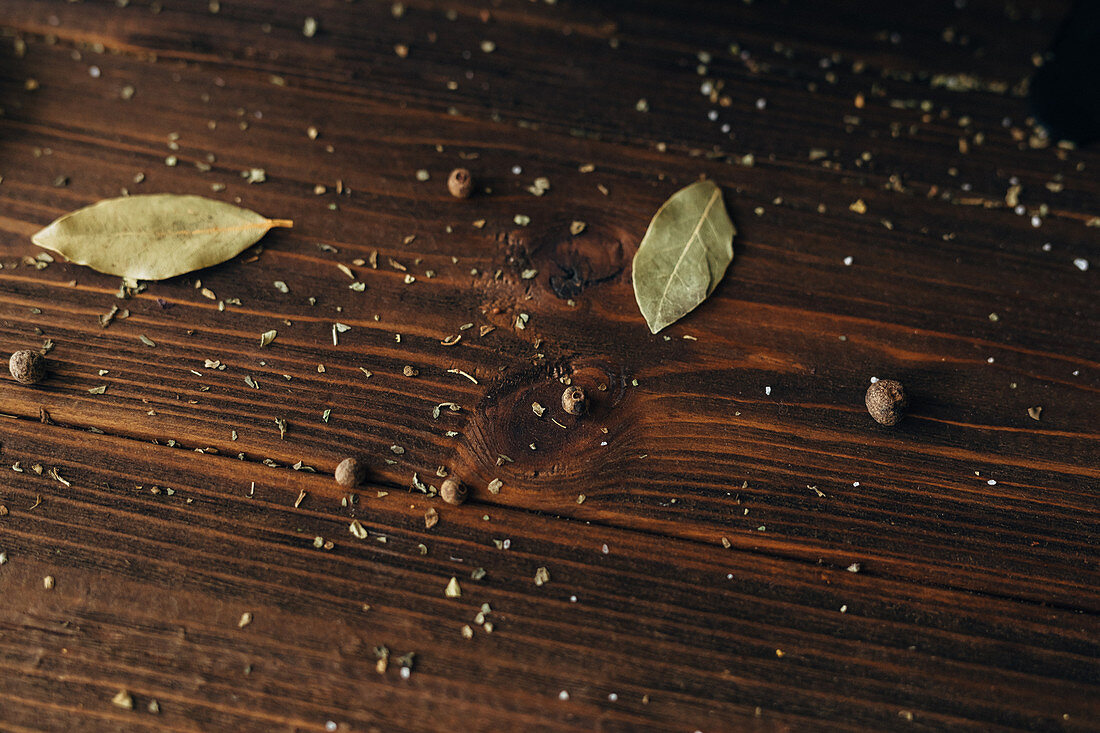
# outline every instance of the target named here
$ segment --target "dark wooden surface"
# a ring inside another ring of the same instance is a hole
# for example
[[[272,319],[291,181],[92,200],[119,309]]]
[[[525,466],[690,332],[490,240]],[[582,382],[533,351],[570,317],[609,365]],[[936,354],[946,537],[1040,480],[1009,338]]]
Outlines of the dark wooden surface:
[[[6,380],[0,390],[0,553],[0,730],[353,731],[960,729],[1097,730],[1100,726],[1100,591],[1098,585],[1100,358],[1100,154],[1038,139],[1027,118],[1026,81],[1069,4],[1055,0],[882,2],[635,2],[406,0],[401,18],[389,2],[223,0],[215,13],[205,0],[2,0],[0,21],[0,349],[52,346],[50,379],[33,389]],[[118,279],[59,262],[36,268],[30,235],[57,215],[123,191],[210,194],[295,223],[231,262],[118,299]],[[734,264],[708,303],[664,333],[652,337],[634,305],[629,263],[651,215],[670,193],[703,175],[720,183],[739,230]],[[912,415],[892,431],[875,425],[861,404],[870,377],[900,378],[912,393]],[[440,465],[472,487],[468,505],[453,508],[414,489],[414,475],[437,487]],[[330,474],[343,456],[365,455],[372,475],[350,506]],[[592,413],[576,421],[558,409],[564,376],[593,394]],[[465,164],[490,191],[461,202],[446,195],[445,176]],[[486,602],[493,628],[461,636]],[[130,314],[101,329],[98,317],[117,306]],[[524,190],[542,175],[552,187],[542,198]],[[263,167],[267,181],[248,185],[239,172]],[[366,290],[356,293],[336,264],[348,265]],[[133,711],[111,703],[121,689],[132,695]],[[391,651],[387,670],[376,671],[377,647]],[[261,351],[258,334],[275,328],[279,338]],[[356,517],[370,534],[360,541],[347,528]],[[1005,202],[1015,181],[1022,215]],[[332,345],[332,323],[352,326]],[[406,680],[398,658],[416,653]],[[443,596],[454,575],[462,597]]]

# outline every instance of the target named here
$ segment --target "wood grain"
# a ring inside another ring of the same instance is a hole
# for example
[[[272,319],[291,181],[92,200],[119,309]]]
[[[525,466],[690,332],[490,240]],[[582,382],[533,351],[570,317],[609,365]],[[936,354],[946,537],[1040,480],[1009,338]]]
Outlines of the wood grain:
[[[6,0],[0,18],[0,341],[5,353],[51,342],[49,380],[0,390],[2,465],[0,530],[0,730],[34,730],[376,730],[1092,729],[1100,725],[1100,595],[1095,550],[1100,532],[1100,310],[1096,307],[1100,156],[1037,138],[1027,118],[1026,80],[1068,6],[1063,2],[884,3],[432,2],[319,2],[308,8],[265,0],[220,3]],[[119,297],[119,281],[78,266],[38,261],[29,235],[58,215],[121,191],[206,194],[296,223],[230,262]],[[629,264],[651,215],[671,193],[704,174],[721,185],[738,230],[733,265],[711,299],[679,323],[652,337],[634,303]],[[878,427],[862,407],[870,377],[899,378],[912,396],[911,415],[894,430]],[[351,454],[367,458],[372,476],[351,504],[330,473]],[[468,504],[451,508],[414,487],[440,484],[440,467],[472,488]],[[446,193],[447,173],[468,166],[481,189],[465,202]],[[590,413],[577,419],[559,408],[566,380],[587,390]],[[461,636],[485,602],[493,628]],[[110,703],[120,688],[132,693],[133,711]],[[552,187],[538,198],[525,189],[543,175]],[[307,14],[319,22],[314,38],[301,32]],[[363,541],[347,531],[354,518],[369,532]],[[416,652],[407,680],[397,657]],[[392,653],[381,675],[374,648]],[[463,596],[443,596],[452,575]],[[240,173],[264,168],[260,185]]]

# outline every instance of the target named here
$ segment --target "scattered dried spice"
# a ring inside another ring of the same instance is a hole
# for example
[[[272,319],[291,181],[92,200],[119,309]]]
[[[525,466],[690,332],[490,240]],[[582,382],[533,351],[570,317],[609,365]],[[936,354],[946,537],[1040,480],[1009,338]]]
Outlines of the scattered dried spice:
[[[358,539],[362,540],[368,537],[367,531],[358,519],[353,519],[349,526],[349,532]]]
[[[457,578],[452,576],[445,589],[444,592],[445,597],[452,598],[456,598],[461,597],[461,589]]]
[[[544,177],[535,178],[533,185],[529,186],[526,190],[537,197],[543,196],[550,188],[550,183],[548,178]]]
[[[439,523],[439,515],[437,511],[434,507],[430,507],[425,513],[424,518],[426,528],[430,529]]]
[[[550,575],[548,569],[545,567],[539,567],[536,571],[534,578],[534,582],[536,586],[541,586],[550,581]]]
[[[264,332],[260,337],[260,348],[264,347],[270,344],[274,341],[278,334],[277,330],[272,330]]]
[[[903,386],[897,380],[878,380],[870,386],[866,392],[865,401],[868,411],[875,420],[885,426],[892,426],[901,421],[908,406],[908,400]]]
[[[396,659],[400,666],[400,675],[402,679],[410,679],[416,654],[415,652],[411,652]]]
[[[119,312],[120,308],[116,305],[113,305],[108,313],[98,316],[99,322],[101,328],[107,328]]]
[[[466,378],[476,385],[479,384],[478,380],[466,372],[462,370],[456,369],[447,369],[448,373],[458,374]]]
[[[1041,413],[1043,409],[1041,406],[1037,406],[1028,408],[1028,416],[1037,421],[1041,420]]]
[[[252,614],[249,612],[243,612],[238,622],[238,628],[243,628],[248,625],[252,622],[253,618]]]
[[[133,699],[131,695],[127,690],[123,689],[118,691],[111,701],[114,706],[128,710],[133,710]]]
[[[462,409],[459,405],[453,402],[445,402],[437,405],[433,408],[432,413],[433,419],[437,419],[440,417],[442,408],[446,407],[452,412],[458,412]]]
[[[502,480],[498,478],[494,478],[487,484],[487,489],[490,493],[495,495],[499,494],[503,484]]]
[[[9,370],[12,377],[18,382],[25,385],[32,385],[40,382],[46,377],[46,359],[41,353],[29,350],[20,350],[13,353],[9,360]]]

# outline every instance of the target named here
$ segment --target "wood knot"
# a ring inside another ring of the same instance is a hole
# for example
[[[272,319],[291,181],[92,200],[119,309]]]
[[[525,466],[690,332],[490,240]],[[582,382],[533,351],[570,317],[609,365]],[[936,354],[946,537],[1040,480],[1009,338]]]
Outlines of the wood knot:
[[[532,279],[538,284],[547,288],[562,300],[575,299],[591,287],[617,279],[626,270],[628,259],[623,242],[629,239],[627,231],[595,223],[585,223],[583,228],[576,227],[577,222],[561,221],[551,225],[544,234],[536,235],[525,229],[514,230],[502,236],[505,264],[524,279]]]
[[[602,430],[624,396],[623,379],[616,365],[601,359],[565,359],[556,364],[544,364],[508,374],[488,393],[476,410],[469,439],[478,474],[522,478],[526,485],[579,470],[592,446],[597,446],[604,434]],[[562,395],[567,387],[578,387],[585,396],[585,412],[580,415],[571,413],[563,407]]]

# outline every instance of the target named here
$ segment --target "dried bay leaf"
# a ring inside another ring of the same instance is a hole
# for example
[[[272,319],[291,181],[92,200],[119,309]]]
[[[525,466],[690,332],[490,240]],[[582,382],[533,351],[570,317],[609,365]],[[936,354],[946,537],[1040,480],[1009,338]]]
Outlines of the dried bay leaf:
[[[688,313],[704,301],[714,290],[733,258],[732,240],[736,230],[724,206],[720,189],[712,181],[700,181],[683,188],[667,200],[653,217],[633,261],[633,282],[637,303],[652,332],[656,333]]]
[[[273,227],[292,227],[290,220],[270,220],[252,211],[219,201],[191,195],[153,194],[107,199],[61,217],[31,237],[35,244],[63,255],[71,262],[88,266],[98,271],[134,280],[161,280],[224,262],[248,248]]]

